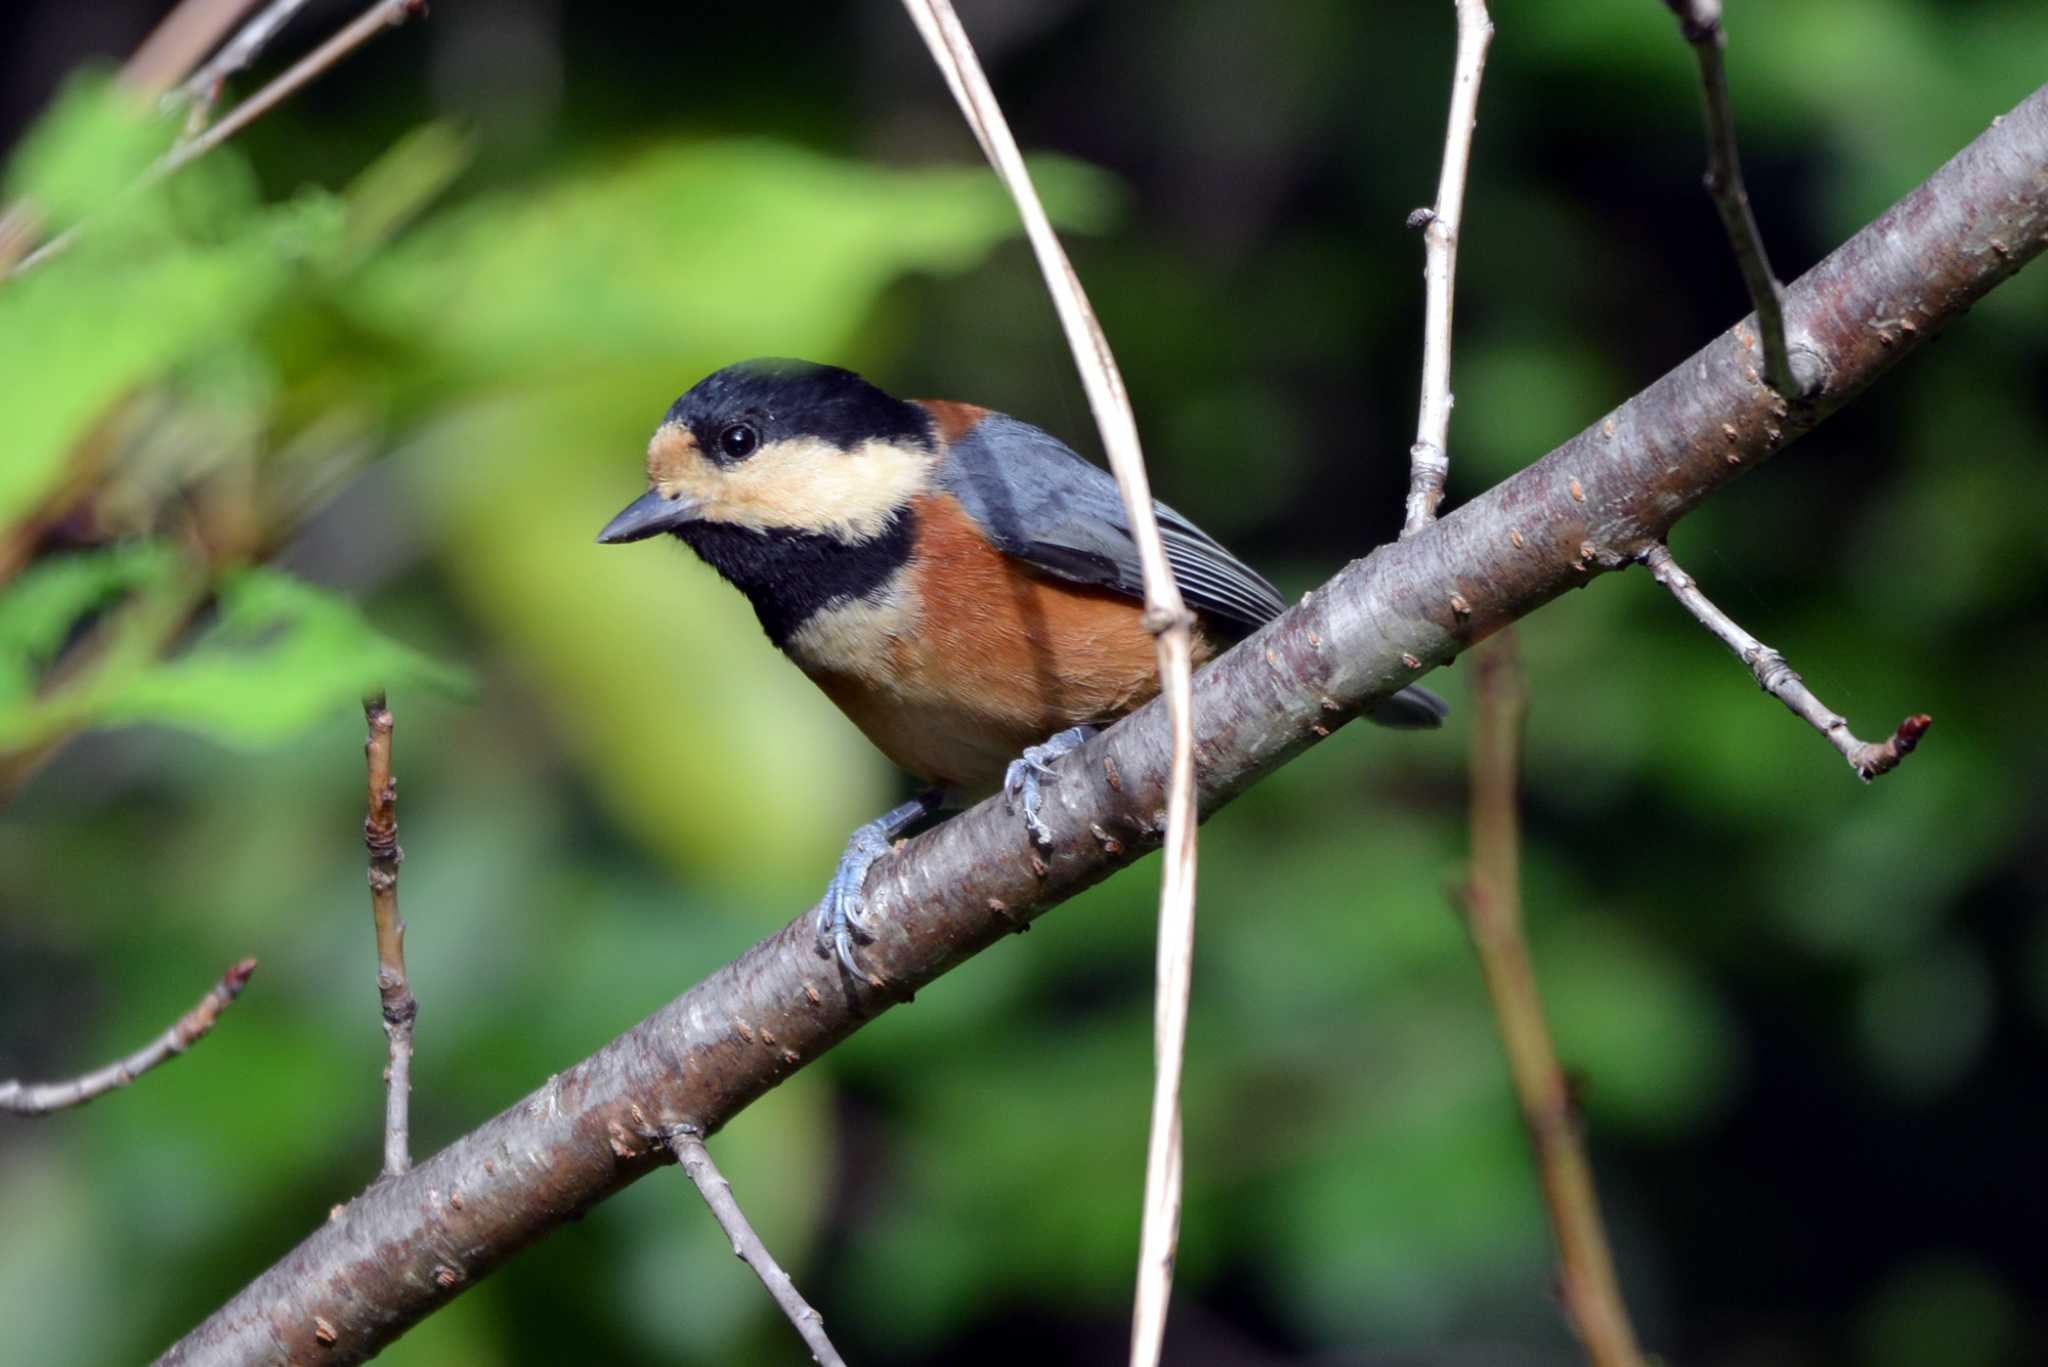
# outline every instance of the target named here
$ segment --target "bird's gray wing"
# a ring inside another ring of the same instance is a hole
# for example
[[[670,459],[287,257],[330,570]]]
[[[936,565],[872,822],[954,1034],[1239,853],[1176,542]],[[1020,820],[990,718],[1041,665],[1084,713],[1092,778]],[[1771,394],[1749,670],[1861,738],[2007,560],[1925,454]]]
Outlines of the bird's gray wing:
[[[1107,587],[1142,601],[1142,570],[1114,477],[1039,428],[1004,415],[990,414],[952,443],[939,470],[939,484],[973,516],[1000,551],[1066,579]],[[1270,583],[1176,511],[1155,500],[1165,554],[1188,605],[1242,635],[1277,617],[1287,605]],[[1428,689],[1410,685],[1367,710],[1367,717],[1385,727],[1438,728],[1450,708]]]
[[[939,470],[940,487],[955,496],[1002,552],[1069,580],[1103,586],[1142,600],[1144,589],[1138,554],[1114,477],[1039,428],[1004,415],[990,414],[952,444]],[[1279,615],[1287,606],[1275,587],[1184,517],[1155,500],[1165,554],[1184,598],[1193,609],[1244,634]]]

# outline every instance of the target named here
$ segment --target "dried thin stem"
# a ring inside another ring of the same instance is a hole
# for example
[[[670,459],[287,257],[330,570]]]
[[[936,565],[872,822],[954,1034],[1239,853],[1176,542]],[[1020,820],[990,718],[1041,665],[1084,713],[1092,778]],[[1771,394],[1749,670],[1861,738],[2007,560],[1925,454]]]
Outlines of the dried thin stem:
[[[82,1076],[58,1082],[24,1083],[17,1080],[0,1081],[0,1111],[21,1115],[40,1116],[84,1104],[109,1091],[131,1084],[136,1078],[184,1052],[211,1031],[221,1012],[237,998],[258,964],[254,958],[245,958],[230,968],[215,986],[153,1043],[116,1062]]]
[[[1016,202],[1072,350],[1119,489],[1141,562],[1146,600],[1146,625],[1156,636],[1159,668],[1173,739],[1160,910],[1155,1028],[1156,1069],[1131,1361],[1138,1367],[1158,1362],[1177,1237],[1181,1182],[1179,1095],[1192,969],[1196,878],[1196,822],[1191,711],[1191,617],[1172,577],[1155,517],[1134,415],[1108,342],[1032,185],[1021,153],[950,0],[903,0],[987,157]]]
[[[218,97],[225,82],[254,63],[268,44],[307,4],[309,0],[274,0],[255,15],[198,70],[180,86],[177,94],[201,120]]]
[[[1519,880],[1519,786],[1521,731],[1527,707],[1526,686],[1513,631],[1502,631],[1479,652],[1472,751],[1471,815],[1473,864],[1463,900],[1468,928],[1485,980],[1523,1118],[1532,1145],[1558,1249],[1561,1298],[1573,1328],[1596,1367],[1640,1367],[1642,1360],[1622,1296],[1600,1215],[1596,1190],[1574,1107],[1547,1026],[1522,925]]]
[[[1449,116],[1438,193],[1433,207],[1415,211],[1407,221],[1424,235],[1426,309],[1421,394],[1416,441],[1411,448],[1411,471],[1402,537],[1412,536],[1433,522],[1444,494],[1449,462],[1447,436],[1453,401],[1450,385],[1451,342],[1456,261],[1464,195],[1484,63],[1494,30],[1483,0],[1456,0],[1457,46]]]
[[[1677,565],[1665,543],[1656,543],[1643,553],[1641,560],[1686,609],[1750,668],[1759,686],[1820,732],[1838,751],[1865,783],[1893,769],[1915,749],[1933,721],[1927,713],[1907,716],[1883,742],[1862,742],[1850,731],[1846,719],[1823,705],[1779,652],[1757,640],[1705,596],[1694,579]]]
[[[754,1272],[809,1348],[813,1360],[825,1367],[845,1367],[844,1361],[824,1331],[822,1316],[801,1296],[790,1277],[773,1258],[739,1206],[729,1182],[716,1165],[696,1128],[681,1125],[670,1132],[666,1140],[683,1171],[688,1175],[730,1241],[733,1253]]]
[[[1794,375],[1784,318],[1784,288],[1773,273],[1743,180],[1724,65],[1726,35],[1721,23],[1721,0],[1664,0],[1678,18],[1682,34],[1695,51],[1699,65],[1706,120],[1709,164],[1703,181],[1720,214],[1757,317],[1768,385],[1788,401],[1803,398],[1807,387]]]
[[[10,277],[18,268],[23,257],[33,245],[41,227],[41,216],[26,200],[10,205],[0,213],[0,280]]]
[[[121,81],[151,100],[171,89],[188,72],[219,42],[222,36],[254,4],[256,0],[183,0],[150,34],[122,68]]]
[[[153,185],[217,147],[328,70],[385,29],[398,26],[426,10],[425,0],[379,0],[310,54],[240,104],[212,126],[177,144],[123,192],[133,194]],[[70,246],[90,219],[71,226],[7,269],[8,278],[30,271]],[[6,261],[6,235],[0,232],[0,261]]]
[[[365,699],[368,809],[364,827],[378,963],[377,982],[388,1045],[383,1170],[387,1178],[409,1170],[409,1097],[416,1001],[410,989],[404,955],[405,924],[399,912],[397,891],[399,866],[405,856],[399,844],[395,809],[397,782],[391,771],[393,719],[381,692]]]

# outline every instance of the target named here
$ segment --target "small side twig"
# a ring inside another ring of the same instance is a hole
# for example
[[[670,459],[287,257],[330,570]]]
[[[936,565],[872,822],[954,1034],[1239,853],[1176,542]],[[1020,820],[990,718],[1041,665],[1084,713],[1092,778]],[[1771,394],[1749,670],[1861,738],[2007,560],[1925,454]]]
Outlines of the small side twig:
[[[1897,767],[1917,746],[1933,722],[1931,716],[1919,713],[1905,718],[1890,737],[1880,742],[1862,742],[1850,730],[1846,719],[1823,705],[1779,652],[1757,640],[1705,596],[1693,578],[1676,564],[1666,544],[1659,542],[1640,557],[1656,579],[1704,626],[1750,668],[1759,686],[1818,731],[1836,748],[1865,783]]]
[[[1583,1147],[1576,1112],[1547,1027],[1522,924],[1519,881],[1519,787],[1521,732],[1527,706],[1526,684],[1512,630],[1502,632],[1479,651],[1473,738],[1471,808],[1473,862],[1463,900],[1468,929],[1482,970],[1540,1176],[1558,1250],[1561,1302],[1594,1367],[1640,1367],[1641,1359],[1601,1220],[1592,1172]]]
[[[307,4],[309,0],[274,0],[246,23],[202,66],[178,88],[173,98],[189,106],[195,117],[202,121],[228,79],[251,66],[269,43]]]
[[[1176,1247],[1182,1184],[1180,1098],[1193,959],[1197,857],[1192,711],[1192,618],[1176,585],[1158,528],[1133,410],[1108,341],[1030,179],[1021,153],[951,0],[903,0],[907,10],[943,74],[965,118],[1020,213],[1084,385],[1138,550],[1145,593],[1145,626],[1155,636],[1158,670],[1173,740],[1164,837],[1155,991],[1155,1072],[1131,1355],[1132,1367],[1152,1367],[1160,1357]]]
[[[223,143],[335,65],[385,29],[395,27],[426,11],[425,0],[379,0],[319,47],[204,130],[177,143],[122,193],[132,194],[152,186]],[[91,220],[77,222],[13,264],[6,272],[7,279],[31,271],[70,246]],[[5,261],[6,239],[0,234],[0,261]]]
[[[1451,338],[1456,257],[1477,104],[1486,55],[1494,31],[1483,0],[1455,0],[1458,38],[1447,132],[1437,197],[1433,207],[1415,210],[1407,222],[1424,233],[1426,312],[1420,405],[1416,440],[1410,451],[1411,470],[1402,537],[1414,536],[1433,521],[1444,494],[1448,471],[1448,429],[1453,401],[1450,385]]]
[[[1709,164],[1703,181],[1719,212],[1758,319],[1767,384],[1783,398],[1794,401],[1804,396],[1805,386],[1794,374],[1784,320],[1783,287],[1772,271],[1742,176],[1724,63],[1726,35],[1721,23],[1722,0],[1663,0],[1677,17],[1683,37],[1694,49],[1699,64],[1706,122]]]
[[[364,824],[378,964],[377,983],[388,1046],[384,1135],[384,1176],[395,1176],[409,1170],[409,1097],[414,1025],[418,1005],[409,987],[404,954],[405,925],[399,911],[397,893],[399,866],[405,854],[399,844],[395,807],[397,783],[391,771],[392,718],[384,696],[380,692],[365,699],[368,811]]]
[[[844,1367],[844,1362],[824,1331],[822,1316],[804,1300],[791,1279],[770,1254],[741,1209],[726,1178],[717,1167],[699,1133],[690,1126],[679,1126],[668,1133],[667,1143],[729,1239],[733,1253],[753,1271],[809,1348],[813,1360],[825,1367]]]
[[[0,1081],[0,1112],[38,1117],[83,1104],[113,1089],[125,1087],[141,1075],[178,1056],[210,1032],[221,1012],[237,998],[257,966],[255,958],[245,958],[228,969],[220,981],[157,1040],[123,1059],[82,1076],[58,1082],[26,1083],[16,1080]]]
[[[236,106],[216,124],[194,138],[175,146],[162,162],[159,174],[169,174],[214,148],[333,67],[384,30],[397,27],[426,12],[426,0],[379,0],[296,64]]]

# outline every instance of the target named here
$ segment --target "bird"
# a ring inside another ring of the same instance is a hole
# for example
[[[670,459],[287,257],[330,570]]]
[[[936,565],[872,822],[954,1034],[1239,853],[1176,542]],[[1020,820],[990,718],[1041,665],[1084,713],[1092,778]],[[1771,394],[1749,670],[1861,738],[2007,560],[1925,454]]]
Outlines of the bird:
[[[869,866],[900,836],[946,806],[1002,792],[1041,849],[1053,839],[1038,810],[1058,759],[1159,692],[1154,640],[1144,624],[1144,587],[1137,548],[1114,477],[1036,425],[957,400],[899,400],[849,369],[781,357],[730,364],[700,380],[674,401],[648,443],[645,490],[600,531],[599,544],[625,544],[667,534],[682,542],[748,598],[766,635],[892,762],[928,786],[917,798],[854,830],[818,909],[819,946],[859,979],[855,945],[872,934],[862,889]],[[1199,666],[1286,610],[1278,590],[1183,515],[1153,502],[1167,563],[1194,618],[1193,661]],[[1409,685],[1367,711],[1372,721],[1403,728],[1439,727],[1449,708],[1430,691]]]

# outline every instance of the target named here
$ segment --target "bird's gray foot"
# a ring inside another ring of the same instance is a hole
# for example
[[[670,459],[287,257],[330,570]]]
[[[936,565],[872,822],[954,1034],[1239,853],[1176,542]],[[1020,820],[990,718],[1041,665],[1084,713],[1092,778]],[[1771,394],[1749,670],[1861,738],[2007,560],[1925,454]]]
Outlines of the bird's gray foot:
[[[1039,815],[1043,782],[1058,778],[1051,764],[1081,745],[1098,732],[1098,727],[1083,725],[1058,732],[1040,744],[1027,747],[1019,759],[1011,762],[1006,771],[1004,789],[1006,802],[1012,812],[1021,812],[1028,832],[1035,845],[1046,849],[1052,842],[1051,832]]]
[[[865,977],[855,958],[855,943],[871,940],[863,888],[866,876],[873,863],[886,853],[895,839],[939,807],[938,794],[928,792],[857,828],[850,836],[844,853],[819,905],[816,923],[821,954],[835,954],[842,965],[856,978]]]

